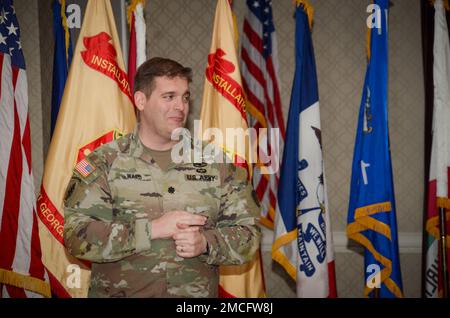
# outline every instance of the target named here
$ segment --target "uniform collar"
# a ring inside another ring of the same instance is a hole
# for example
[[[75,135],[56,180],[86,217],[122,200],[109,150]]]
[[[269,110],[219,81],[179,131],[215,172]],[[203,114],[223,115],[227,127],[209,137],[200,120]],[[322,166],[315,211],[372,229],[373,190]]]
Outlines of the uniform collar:
[[[139,137],[139,125],[136,125],[134,130],[130,137],[131,141],[130,142],[130,151],[129,153],[132,157],[140,159],[150,164],[155,164],[154,160],[148,151],[146,151],[145,147]],[[189,147],[191,150],[191,163],[194,163],[194,140],[189,135],[183,134],[182,140],[185,144],[184,146],[185,148]],[[171,167],[187,164],[183,162],[179,164],[171,163],[167,169],[173,168]]]
[[[148,152],[145,149],[139,137],[138,130],[139,132],[139,125],[136,125],[136,126],[130,138],[131,139],[130,146],[130,156],[136,158],[138,158],[150,164],[154,164],[155,162]]]

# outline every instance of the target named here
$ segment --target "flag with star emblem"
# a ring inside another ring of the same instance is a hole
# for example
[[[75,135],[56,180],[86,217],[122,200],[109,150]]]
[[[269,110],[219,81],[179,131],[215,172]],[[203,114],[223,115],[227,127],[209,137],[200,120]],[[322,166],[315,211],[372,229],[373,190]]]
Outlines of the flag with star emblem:
[[[273,173],[265,173],[266,166],[263,162],[279,164],[279,159],[273,160],[272,158],[281,154],[284,142],[285,132],[278,78],[278,59],[277,44],[272,14],[272,8],[271,1],[261,0],[247,0],[247,11],[244,22],[241,55],[241,63],[243,87],[247,97],[247,110],[249,115],[249,123],[255,129],[262,147],[257,147],[256,142],[254,146],[258,151],[260,158],[260,163],[256,164],[253,170],[253,185],[258,198],[261,203],[261,223],[269,228],[273,229],[273,223],[277,201],[277,192],[279,180],[279,170]],[[274,128],[279,130],[280,134],[279,140],[272,140],[273,134],[269,134]]]
[[[26,298],[46,296],[50,298],[50,288],[47,275],[41,259],[40,239],[38,233],[33,177],[31,167],[31,152],[30,125],[28,109],[27,79],[24,56],[21,46],[19,25],[11,0],[1,0],[0,5],[0,70],[1,74],[0,107],[0,251],[0,297]]]
[[[347,236],[364,247],[364,296],[372,298],[395,298],[403,297],[403,293],[398,243],[394,188],[389,140],[388,109],[388,28],[389,0],[374,0],[373,4],[380,7],[380,27],[370,29],[370,53],[360,107],[353,160],[349,204],[347,222]]]
[[[94,167],[85,159],[87,155],[101,145],[132,131],[135,125],[135,115],[127,75],[124,70],[124,64],[110,0],[88,1],[83,23],[73,57],[72,65],[69,72],[54,132],[48,152],[40,194],[38,198],[38,210],[43,259],[44,264],[47,268],[53,293],[59,297],[86,297],[89,285],[90,275],[89,265],[68,254],[64,248],[63,229],[64,224],[63,197],[74,168],[82,175],[86,176],[92,173]],[[80,273],[80,284],[75,284],[70,278],[74,268]]]
[[[272,248],[272,258],[281,265],[296,282],[297,288],[297,298],[337,298],[333,244],[324,165],[322,149],[322,136],[319,95],[317,78],[316,65],[311,30],[313,8],[307,0],[296,0],[297,4],[295,16],[296,23],[295,40],[295,71],[290,104],[286,136],[286,145],[284,149],[278,194],[278,203],[275,216],[274,241]]]

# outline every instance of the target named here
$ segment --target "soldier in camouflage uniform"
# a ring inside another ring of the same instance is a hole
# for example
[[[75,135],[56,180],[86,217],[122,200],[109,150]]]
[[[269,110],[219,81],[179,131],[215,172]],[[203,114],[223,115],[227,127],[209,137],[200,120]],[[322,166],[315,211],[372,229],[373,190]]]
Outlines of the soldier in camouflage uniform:
[[[133,133],[102,146],[90,154],[74,171],[65,195],[65,215],[64,238],[67,249],[75,257],[93,262],[89,297],[218,297],[218,265],[242,264],[251,260],[260,245],[260,232],[257,223],[259,209],[245,170],[232,164],[216,163],[173,163],[170,159],[171,148],[178,142],[170,139],[172,130],[184,126],[189,109],[189,85],[192,71],[169,59],[154,58],[144,63],[137,72],[135,86],[135,103],[140,112],[140,123]]]

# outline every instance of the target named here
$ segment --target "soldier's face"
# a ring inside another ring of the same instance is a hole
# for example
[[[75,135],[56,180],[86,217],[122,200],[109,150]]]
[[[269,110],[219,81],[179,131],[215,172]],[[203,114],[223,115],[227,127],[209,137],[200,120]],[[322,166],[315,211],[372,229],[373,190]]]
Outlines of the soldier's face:
[[[136,102],[137,107],[141,113],[141,124],[145,131],[156,135],[168,141],[171,141],[171,134],[174,129],[185,126],[189,109],[190,94],[188,81],[184,78],[178,77],[171,78],[164,76],[154,78],[154,89],[147,99],[144,94],[143,100],[140,103]]]

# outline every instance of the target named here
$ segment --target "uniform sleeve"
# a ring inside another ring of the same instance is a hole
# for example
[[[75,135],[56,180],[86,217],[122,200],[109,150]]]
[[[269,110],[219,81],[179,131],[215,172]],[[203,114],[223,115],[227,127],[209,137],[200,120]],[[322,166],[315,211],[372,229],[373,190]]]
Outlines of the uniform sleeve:
[[[83,177],[75,171],[69,183],[64,199],[65,213],[64,238],[65,245],[70,254],[78,258],[99,263],[116,261],[133,254],[150,249],[151,245],[151,223],[144,214],[141,218],[135,215],[131,216],[127,219],[118,219],[114,217],[113,200],[105,173],[97,169],[87,177]]]
[[[239,265],[251,261],[260,245],[261,233],[257,222],[260,211],[257,200],[251,185],[247,180],[247,173],[245,169],[228,164],[225,169],[222,180],[219,217],[215,228],[203,231],[208,243],[208,254],[206,262],[213,265]]]

